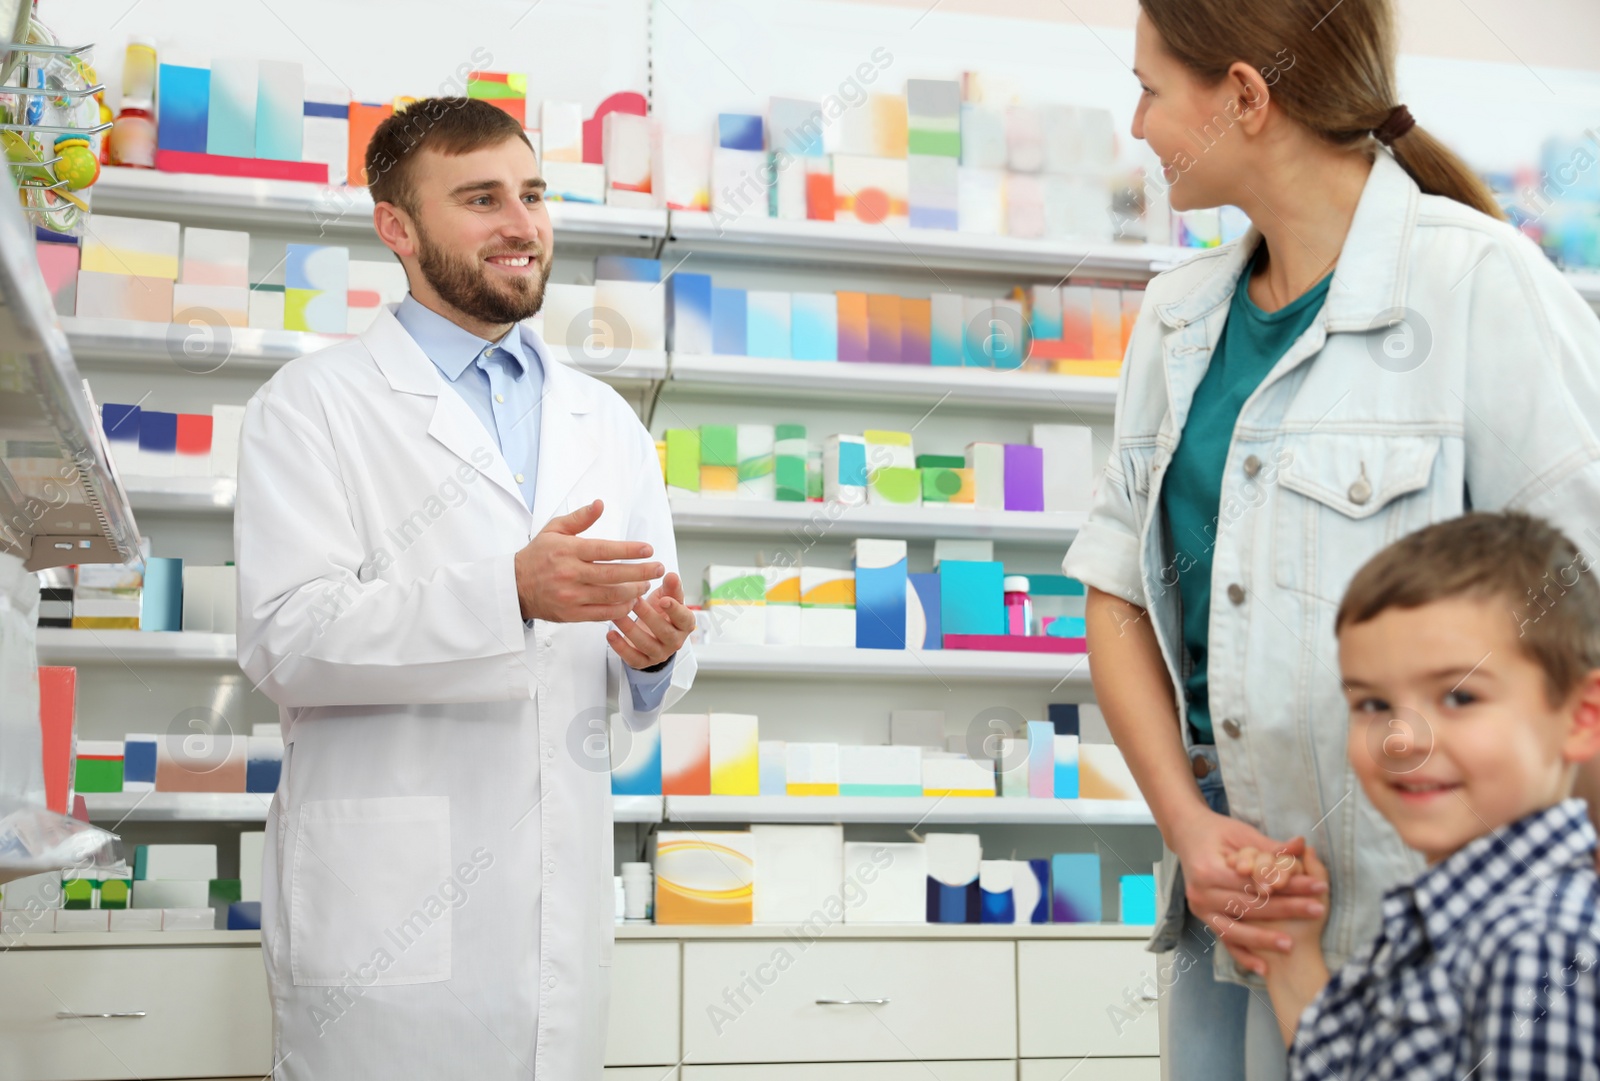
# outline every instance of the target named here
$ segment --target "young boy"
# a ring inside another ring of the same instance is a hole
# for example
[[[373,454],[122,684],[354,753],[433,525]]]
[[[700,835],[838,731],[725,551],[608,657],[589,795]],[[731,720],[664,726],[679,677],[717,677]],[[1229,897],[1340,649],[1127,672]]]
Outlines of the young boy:
[[[1600,593],[1586,559],[1555,528],[1527,515],[1475,513],[1412,533],[1373,558],[1353,577],[1336,617],[1341,669],[1350,709],[1349,759],[1367,797],[1429,866],[1416,881],[1386,894],[1378,938],[1330,979],[1319,943],[1325,919],[1276,923],[1294,940],[1290,952],[1263,960],[1271,1001],[1289,1048],[1293,1079],[1561,1079],[1600,1081],[1600,890],[1595,861],[1596,838],[1584,801],[1570,798],[1578,765],[1600,753]],[[1238,869],[1266,883],[1303,871],[1326,881],[1326,871],[1309,847],[1302,861],[1283,854],[1239,853]]]

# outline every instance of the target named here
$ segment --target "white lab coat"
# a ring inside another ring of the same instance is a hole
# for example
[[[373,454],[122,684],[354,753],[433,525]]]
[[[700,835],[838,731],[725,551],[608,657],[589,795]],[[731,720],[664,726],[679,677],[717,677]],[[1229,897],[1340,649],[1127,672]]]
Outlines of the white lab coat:
[[[235,540],[239,579],[238,659],[248,679],[279,704],[287,747],[267,829],[262,901],[263,945],[275,1020],[275,1078],[600,1079],[606,1025],[613,922],[611,801],[603,729],[609,697],[636,729],[655,719],[634,715],[621,661],[605,642],[607,624],[538,622],[525,630],[515,588],[512,556],[551,518],[601,497],[606,509],[588,537],[647,541],[666,568],[676,570],[675,543],[655,446],[633,412],[609,386],[563,365],[546,364],[536,505],[530,513],[492,436],[387,309],[364,335],[289,363],[252,398],[243,427]],[[694,678],[694,656],[681,649],[664,706],[680,698]]]

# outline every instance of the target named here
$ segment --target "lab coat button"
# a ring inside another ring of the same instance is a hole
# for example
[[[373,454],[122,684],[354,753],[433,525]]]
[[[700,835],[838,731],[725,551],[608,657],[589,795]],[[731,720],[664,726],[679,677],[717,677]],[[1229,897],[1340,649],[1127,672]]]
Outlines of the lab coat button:
[[[1243,461],[1243,467],[1245,475],[1249,478],[1253,478],[1259,473],[1261,466],[1260,459],[1254,455],[1250,455]]]
[[[1230,583],[1227,588],[1227,595],[1230,601],[1235,605],[1239,605],[1243,603],[1245,596],[1245,592],[1242,586],[1236,583]]]
[[[547,874],[555,874],[555,866],[554,861],[548,861],[545,865],[545,870]]]
[[[553,745],[546,748],[546,757],[553,759],[556,755],[556,750]]]
[[[1230,718],[1226,718],[1222,723],[1222,727],[1225,733],[1231,738],[1238,739],[1241,734],[1241,727],[1237,720]]]
[[[552,989],[556,987],[557,983],[557,978],[554,976],[549,976],[546,981],[547,987]]]
[[[553,640],[549,635],[542,638],[541,643],[543,647],[548,648],[552,646]]]

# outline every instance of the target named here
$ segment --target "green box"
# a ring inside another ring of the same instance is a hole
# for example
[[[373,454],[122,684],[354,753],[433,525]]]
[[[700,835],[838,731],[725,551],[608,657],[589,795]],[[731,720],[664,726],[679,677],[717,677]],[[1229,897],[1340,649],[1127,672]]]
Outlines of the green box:
[[[124,909],[128,907],[130,889],[128,880],[119,878],[103,880],[100,887],[100,908],[105,909]]]
[[[802,502],[806,501],[807,475],[805,458],[800,456],[782,455],[776,457],[776,497],[778,501]]]
[[[915,468],[893,467],[884,467],[872,471],[869,480],[870,487],[891,503],[903,505],[914,505],[920,502],[920,479],[921,471]]]
[[[738,465],[736,427],[732,425],[701,425],[699,430],[701,467],[731,467],[736,469]]]
[[[87,910],[94,907],[95,880],[86,878],[76,878],[63,881],[63,908]]]
[[[75,760],[74,787],[78,793],[120,793],[123,789],[124,762],[119,759],[103,759],[79,758]]]
[[[960,455],[947,455],[923,454],[916,457],[916,467],[924,469],[949,468],[965,468],[966,464],[964,456]]]
[[[700,462],[701,448],[699,432],[693,429],[670,429],[665,432],[665,441],[667,445],[667,472],[666,481],[668,486],[698,492],[700,488]]]
[[[240,879],[211,879],[209,885],[209,906],[215,908],[226,908],[230,903],[240,902],[242,889]]]
[[[962,485],[962,477],[952,468],[935,467],[921,469],[922,483],[922,495],[924,502],[948,503],[954,494],[960,492]]]

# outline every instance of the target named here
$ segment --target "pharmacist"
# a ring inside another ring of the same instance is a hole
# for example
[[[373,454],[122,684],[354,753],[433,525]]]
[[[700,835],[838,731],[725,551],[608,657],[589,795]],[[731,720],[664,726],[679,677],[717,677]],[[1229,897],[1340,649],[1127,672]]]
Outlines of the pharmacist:
[[[424,99],[379,126],[366,152],[377,234],[405,266],[411,293],[358,337],[287,364],[249,403],[241,444],[235,546],[240,578],[238,660],[251,681],[279,705],[287,744],[282,779],[269,816],[262,894],[263,945],[275,1020],[275,1077],[294,1079],[424,1077],[599,1079],[605,1041],[613,916],[611,801],[603,729],[609,697],[635,731],[688,690],[695,668],[668,507],[654,442],[624,401],[606,385],[551,360],[539,337],[520,322],[538,312],[552,261],[552,230],[535,156],[518,123],[486,102]]]

